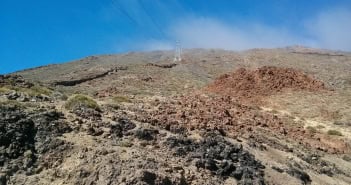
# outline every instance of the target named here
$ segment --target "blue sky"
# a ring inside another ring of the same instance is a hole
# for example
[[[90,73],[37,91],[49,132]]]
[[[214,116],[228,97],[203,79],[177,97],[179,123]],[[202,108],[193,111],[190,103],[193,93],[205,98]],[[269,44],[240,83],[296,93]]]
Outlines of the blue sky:
[[[65,62],[91,55],[102,54],[111,54],[132,51],[167,49],[173,49],[175,40],[180,40],[184,48],[220,48],[232,50],[240,50],[252,48],[272,48],[298,44],[312,47],[351,51],[351,0],[255,0],[95,0],[70,0],[50,1],[45,0],[27,1],[0,0],[0,73],[7,73],[26,68],[55,63]]]

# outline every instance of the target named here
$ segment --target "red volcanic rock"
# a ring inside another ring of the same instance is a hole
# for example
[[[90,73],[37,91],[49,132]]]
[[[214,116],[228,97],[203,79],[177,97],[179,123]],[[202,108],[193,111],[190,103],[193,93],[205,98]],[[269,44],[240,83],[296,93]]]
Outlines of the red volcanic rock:
[[[290,139],[304,145],[306,147],[310,147],[316,149],[321,148],[327,152],[334,153],[343,153],[348,147],[340,140],[333,140],[332,143],[329,137],[322,141],[318,139],[322,135],[317,133],[313,134],[306,132],[302,124],[295,123],[267,112],[264,112],[257,108],[244,105],[235,99],[229,96],[221,97],[211,97],[204,95],[190,95],[190,96],[175,97],[176,103],[168,101],[162,102],[154,109],[145,112],[141,114],[140,121],[148,122],[176,133],[180,133],[194,130],[213,131],[215,130],[228,136],[235,138],[239,136],[244,137],[251,136],[255,137],[263,133],[276,137]]]
[[[258,97],[267,96],[279,92],[286,90],[292,90],[296,91],[300,90],[317,91],[326,89],[324,83],[311,77],[300,71],[295,69],[289,68],[285,68],[271,67],[266,66],[253,70],[249,70],[241,68],[230,74],[225,74],[221,76],[206,88],[208,91],[224,95],[234,96],[240,99],[248,99]]]

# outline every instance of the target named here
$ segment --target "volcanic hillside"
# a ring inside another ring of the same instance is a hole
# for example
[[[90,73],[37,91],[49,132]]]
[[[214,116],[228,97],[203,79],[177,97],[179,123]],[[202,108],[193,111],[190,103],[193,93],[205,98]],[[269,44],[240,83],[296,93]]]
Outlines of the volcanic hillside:
[[[61,184],[90,185],[249,185],[283,184],[290,185],[320,185],[351,185],[351,53],[291,47],[276,49],[255,49],[237,52],[232,51],[196,49],[184,50],[183,61],[174,64],[172,51],[161,51],[112,55],[91,56],[73,62],[44,66],[0,76],[0,185],[26,184],[33,185]]]

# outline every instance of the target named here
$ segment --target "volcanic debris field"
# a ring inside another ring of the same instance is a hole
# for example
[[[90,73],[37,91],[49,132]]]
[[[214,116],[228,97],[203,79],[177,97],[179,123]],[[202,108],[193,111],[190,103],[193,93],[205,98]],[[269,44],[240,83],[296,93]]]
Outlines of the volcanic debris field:
[[[200,185],[240,184],[244,185],[283,184],[351,184],[351,54],[300,47],[290,47],[277,49],[256,49],[239,52],[220,50],[193,49],[184,51],[184,61],[172,63],[172,52],[162,51],[113,55],[93,56],[70,62],[39,67],[0,76],[0,184],[88,184],[106,185],[119,184]]]

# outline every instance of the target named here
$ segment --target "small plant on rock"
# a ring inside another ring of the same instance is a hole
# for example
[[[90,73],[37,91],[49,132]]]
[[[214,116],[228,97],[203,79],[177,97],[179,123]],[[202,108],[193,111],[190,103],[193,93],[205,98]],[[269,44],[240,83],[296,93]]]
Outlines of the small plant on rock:
[[[319,129],[324,129],[326,127],[322,125],[317,125],[316,128]]]
[[[336,130],[328,130],[327,134],[328,133],[330,135],[342,136],[342,133]]]
[[[100,111],[100,108],[96,101],[89,97],[84,95],[78,94],[69,98],[65,104],[65,108],[69,110],[73,110],[77,108],[83,107],[86,108],[90,108],[95,110]]]
[[[50,96],[52,92],[52,90],[42,86],[36,85],[33,86],[27,90],[29,94],[34,95],[32,96],[44,94],[45,95]]]

